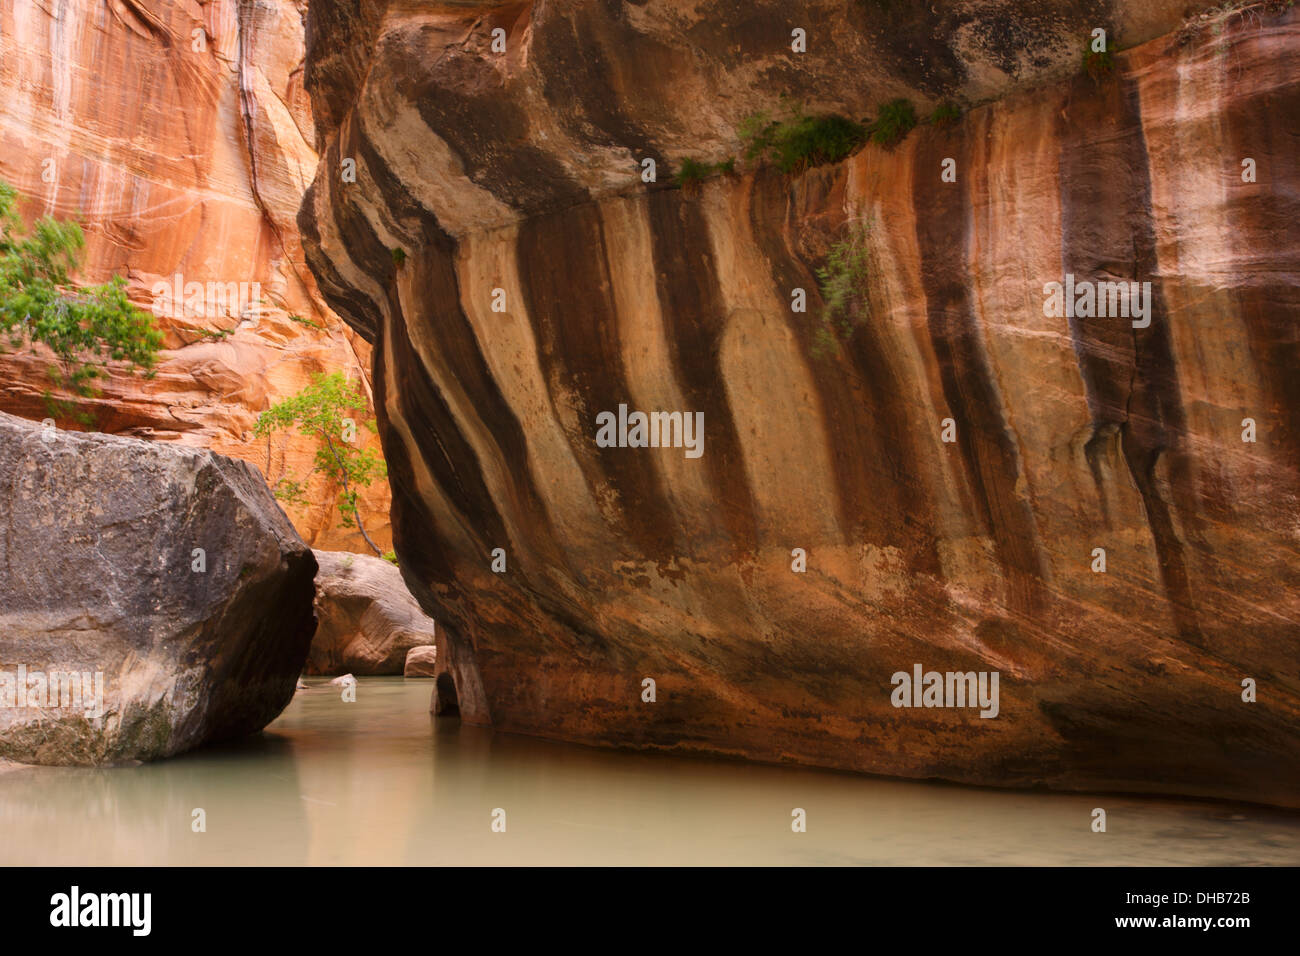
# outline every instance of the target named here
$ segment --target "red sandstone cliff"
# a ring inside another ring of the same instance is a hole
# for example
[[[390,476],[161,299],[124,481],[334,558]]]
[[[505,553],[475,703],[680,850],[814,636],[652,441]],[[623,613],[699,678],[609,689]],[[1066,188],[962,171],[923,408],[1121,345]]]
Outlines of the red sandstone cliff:
[[[1300,437],[1296,317],[1300,304],[1299,15],[1273,3],[1182,21],[1182,4],[945,2],[937,4],[673,2],[408,3],[319,0],[309,11],[307,77],[323,159],[300,217],[307,257],[329,303],[370,341],[402,572],[447,635],[464,716],[507,730],[606,744],[672,748],[980,783],[1213,794],[1300,806]],[[668,185],[666,171],[688,156],[714,161],[737,154],[739,121],[786,93],[814,109],[864,116],[897,95],[915,99],[923,115],[944,96],[975,104],[954,126],[917,128],[893,150],[869,145],[842,163],[788,178],[767,168],[709,180],[691,196]],[[870,221],[869,315],[837,356],[816,353],[817,271],[849,220]],[[1150,325],[1046,316],[1043,287],[1068,275],[1152,283]],[[705,412],[705,453],[597,446],[595,417],[618,407]],[[891,707],[892,673],[925,670],[1000,672],[1001,713]],[[1080,52],[1097,25],[1127,48],[1097,81],[1079,73]],[[789,52],[793,27],[808,29],[809,53]],[[639,181],[642,159],[659,161],[659,182]],[[792,289],[808,291],[809,313],[791,312]],[[355,185],[337,174],[348,157],[360,168]],[[807,550],[807,573],[791,571],[794,548]],[[1244,418],[1257,422],[1258,442],[1242,442]],[[1258,682],[1258,701],[1242,701],[1242,680]],[[642,701],[645,677],[657,681],[657,702]],[[1093,572],[1094,548],[1106,549],[1107,572]],[[1242,182],[1244,158],[1256,161],[1257,182]],[[492,52],[492,30],[505,31],[507,52]],[[956,182],[940,179],[944,159],[955,159]]]
[[[307,474],[314,447],[299,439],[254,440],[256,414],[307,384],[312,374],[342,370],[369,388],[369,347],[328,309],[305,265],[294,219],[301,197],[316,169],[315,134],[302,80],[303,1],[186,3],[169,0],[79,0],[51,5],[24,0],[0,0],[0,179],[19,189],[24,217],[78,218],[87,233],[82,279],[98,283],[114,272],[127,275],[133,301],[149,310],[156,281],[260,284],[262,307],[249,311],[228,303],[219,314],[163,316],[167,347],[154,380],[114,373],[97,399],[80,403],[98,430],[201,446],[256,463],[270,480]],[[37,354],[0,354],[0,409],[29,418],[45,418],[46,360]],[[327,549],[369,550],[355,530],[340,529],[334,490],[317,480],[308,509],[289,509],[297,528],[308,542]],[[380,547],[389,547],[388,490],[381,482],[362,498],[369,531]]]

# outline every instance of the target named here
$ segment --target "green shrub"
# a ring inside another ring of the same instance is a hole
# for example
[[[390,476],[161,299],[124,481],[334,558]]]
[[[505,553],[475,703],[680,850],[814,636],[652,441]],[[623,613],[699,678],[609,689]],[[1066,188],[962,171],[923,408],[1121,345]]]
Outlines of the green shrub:
[[[289,314],[288,317],[290,320],[313,329],[323,331],[326,327],[321,324],[305,318],[297,314]]]
[[[872,142],[890,149],[918,124],[915,109],[910,100],[899,98],[884,104],[872,128]]]
[[[684,190],[691,191],[714,172],[715,167],[711,164],[702,162],[689,157],[682,160],[679,167],[673,176],[673,182]]]
[[[930,124],[938,128],[945,128],[955,123],[961,114],[960,108],[950,100],[946,100],[938,105],[931,114],[929,118]]]
[[[391,254],[394,264],[399,267],[403,265],[406,260],[406,252],[400,247],[395,247],[391,249]]]
[[[716,176],[721,173],[725,176],[736,176],[736,159],[725,159],[720,163],[702,163],[698,160],[687,157],[681,163],[676,173],[672,173],[672,181],[686,193],[694,193],[698,188],[700,183],[709,177]]]
[[[695,192],[702,181],[720,173],[728,175],[734,174],[735,159],[731,158],[717,163],[707,163],[691,158],[682,159],[679,167],[673,176],[673,182],[687,193]]]
[[[837,114],[809,116],[796,108],[785,120],[770,120],[765,113],[754,114],[743,121],[738,132],[745,146],[745,159],[770,162],[784,173],[798,173],[811,166],[840,162],[867,141],[867,129],[863,125]]]
[[[78,222],[41,218],[28,230],[17,212],[17,193],[7,184],[0,181],[0,342],[19,350],[47,347],[57,362],[47,370],[53,387],[87,398],[98,393],[95,384],[111,361],[123,363],[130,369],[152,377],[163,338],[151,315],[135,307],[128,298],[125,279],[117,274],[101,285],[81,286],[72,281],[84,244],[84,234]],[[74,402],[57,399],[49,389],[43,393],[48,412],[54,417],[75,416],[85,424],[93,423],[88,414],[75,411]]]
[[[865,321],[869,314],[868,288],[869,272],[869,224],[858,221],[849,224],[844,238],[833,244],[828,252],[826,265],[816,271],[824,306],[821,312],[819,325],[814,332],[813,354],[815,358],[839,354],[842,343],[851,338],[855,326]]]

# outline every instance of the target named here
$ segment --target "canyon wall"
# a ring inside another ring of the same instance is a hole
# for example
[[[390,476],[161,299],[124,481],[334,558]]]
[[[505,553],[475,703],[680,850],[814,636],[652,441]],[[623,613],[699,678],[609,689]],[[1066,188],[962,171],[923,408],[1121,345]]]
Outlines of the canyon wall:
[[[1299,15],[1276,3],[1184,18],[1181,3],[596,2],[422,3],[319,0],[309,9],[306,78],[323,159],[298,219],[308,261],[329,304],[373,345],[373,383],[393,491],[393,536],[407,582],[444,631],[463,716],[497,729],[597,744],[674,749],[985,784],[1175,792],[1300,806],[1300,378]],[[841,163],[789,176],[749,163],[683,191],[667,175],[689,156],[713,163],[738,154],[741,120],[787,97],[809,109],[865,118],[892,97],[911,97],[923,117],[945,97],[971,107],[949,126],[923,124],[892,148],[869,144]],[[818,278],[839,241],[866,227],[866,306],[839,349],[818,348],[823,304]],[[628,408],[703,413],[703,452],[597,445],[598,414]],[[894,674],[923,671],[999,673],[998,715],[967,707],[894,707]],[[1149,322],[1052,314],[1046,289],[1068,280],[1149,282]],[[1085,75],[1080,58],[1094,27],[1122,46],[1111,70]],[[791,52],[793,29],[806,29],[808,53]],[[643,160],[656,160],[657,182],[642,182]]]
[[[87,238],[80,278],[89,283],[124,274],[133,302],[150,311],[156,282],[247,284],[248,295],[165,313],[158,320],[166,345],[153,379],[114,368],[97,397],[76,401],[77,412],[58,424],[204,447],[255,463],[273,484],[282,477],[301,479],[310,469],[316,443],[282,434],[257,440],[252,433],[259,411],[305,387],[314,374],[343,371],[369,394],[369,345],[338,319],[324,302],[304,261],[294,216],[316,167],[315,133],[302,79],[305,0],[218,0],[202,3],[173,0],[0,0],[0,179],[17,188],[27,223],[45,215],[81,221]],[[0,353],[0,409],[33,420],[48,416],[49,360],[39,349]],[[335,489],[319,476],[310,484],[310,506],[287,508],[298,530],[310,544],[332,549],[369,551],[356,529],[340,528]],[[382,481],[363,494],[361,509],[372,537],[382,549],[390,546],[387,487]],[[359,428],[360,440],[378,448],[378,438]]]

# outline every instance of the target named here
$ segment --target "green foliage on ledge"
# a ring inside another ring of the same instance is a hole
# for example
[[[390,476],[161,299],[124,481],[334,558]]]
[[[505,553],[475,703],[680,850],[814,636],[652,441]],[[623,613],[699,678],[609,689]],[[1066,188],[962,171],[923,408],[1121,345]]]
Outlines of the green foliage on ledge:
[[[735,159],[731,158],[717,163],[706,163],[689,157],[682,160],[672,178],[674,183],[688,193],[695,191],[701,182],[714,175],[721,174],[730,175],[734,173]]]
[[[296,313],[292,313],[287,315],[291,321],[318,331],[324,331],[326,327],[322,324],[308,319]]]
[[[125,363],[130,369],[151,376],[164,338],[150,315],[134,306],[127,297],[125,279],[116,275],[101,285],[79,286],[72,281],[86,240],[79,223],[44,217],[27,230],[16,210],[16,192],[7,184],[0,181],[0,341],[14,349],[31,349],[39,344],[49,348],[58,362],[47,370],[54,387],[82,398],[96,394],[95,381],[103,376],[109,362]],[[74,403],[56,399],[48,389],[43,397],[53,418],[74,415]],[[89,415],[76,416],[85,424],[91,424]]]
[[[799,173],[808,167],[839,162],[867,142],[868,130],[866,126],[837,114],[811,116],[804,114],[801,108],[795,107],[787,118],[773,121],[766,112],[753,114],[742,122],[738,132],[742,141],[746,160],[768,161],[787,174]]]
[[[766,112],[755,113],[745,119],[737,130],[747,162],[770,163],[786,174],[796,175],[811,167],[840,162],[869,142],[891,149],[918,124],[916,109],[910,100],[899,98],[882,105],[876,120],[857,122],[839,114],[807,115],[800,106],[791,107],[784,119],[774,119]],[[953,121],[961,114],[956,105],[949,102],[940,106],[931,117],[931,122],[941,126]],[[703,177],[707,168],[697,164],[686,172],[685,180],[690,181]]]
[[[961,111],[957,104],[950,100],[945,100],[937,106],[930,115],[929,122],[932,126],[942,129],[952,125],[960,118]]]
[[[872,142],[891,149],[918,124],[914,105],[906,98],[898,98],[882,105],[878,116],[872,127]]]

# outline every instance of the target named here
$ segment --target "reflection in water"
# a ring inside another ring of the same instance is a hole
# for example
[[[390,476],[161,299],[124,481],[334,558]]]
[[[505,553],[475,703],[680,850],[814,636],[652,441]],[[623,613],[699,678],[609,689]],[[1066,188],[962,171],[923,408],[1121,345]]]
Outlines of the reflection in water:
[[[987,790],[741,763],[602,751],[497,734],[426,713],[432,682],[387,678],[361,680],[355,704],[343,703],[339,689],[315,680],[261,736],[150,765],[104,769],[18,767],[0,771],[0,864],[1062,864],[1300,864],[1300,815],[1207,803]],[[1105,806],[1109,833],[1092,834],[1090,811]],[[807,833],[790,832],[793,807],[807,810]],[[491,832],[492,810],[506,810],[507,832]],[[206,810],[206,833],[191,832],[193,809]]]

